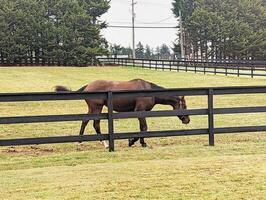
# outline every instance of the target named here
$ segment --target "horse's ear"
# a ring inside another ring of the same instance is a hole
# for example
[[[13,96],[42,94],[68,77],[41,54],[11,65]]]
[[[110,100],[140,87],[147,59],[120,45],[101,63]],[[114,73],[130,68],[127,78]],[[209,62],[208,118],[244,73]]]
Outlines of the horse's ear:
[[[181,100],[185,100],[185,96],[181,96]]]

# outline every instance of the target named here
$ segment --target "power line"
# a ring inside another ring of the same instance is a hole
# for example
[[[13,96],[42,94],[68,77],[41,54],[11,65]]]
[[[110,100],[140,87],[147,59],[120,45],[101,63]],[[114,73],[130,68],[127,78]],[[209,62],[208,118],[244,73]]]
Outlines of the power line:
[[[160,3],[152,2],[139,1],[138,4],[142,4],[146,5],[144,4],[149,5],[164,6],[169,6],[169,4]],[[123,0],[118,0],[120,4],[121,3],[123,4],[127,4],[129,3]]]
[[[173,22],[169,23],[171,22],[167,23],[163,22],[165,23],[160,23],[148,22],[141,22],[137,20],[134,20],[138,22],[137,24],[141,24],[139,25],[144,24],[148,24],[163,25],[174,25],[178,23]],[[107,23],[114,24],[129,24],[132,22],[126,21],[110,21]]]
[[[133,26],[135,27],[131,26],[127,26],[113,25],[107,25],[107,28],[131,28],[146,29],[168,29],[175,28],[179,28],[179,26]]]
[[[161,6],[165,6],[166,7],[167,6],[168,8],[169,4],[159,3],[155,2],[151,2],[139,1],[140,4],[142,4],[146,5],[144,4],[149,5]]]
[[[159,23],[164,22],[172,18],[173,16],[172,15],[168,17],[157,21],[149,22],[145,22],[138,20],[135,21],[145,24],[158,24],[156,23],[161,24]]]

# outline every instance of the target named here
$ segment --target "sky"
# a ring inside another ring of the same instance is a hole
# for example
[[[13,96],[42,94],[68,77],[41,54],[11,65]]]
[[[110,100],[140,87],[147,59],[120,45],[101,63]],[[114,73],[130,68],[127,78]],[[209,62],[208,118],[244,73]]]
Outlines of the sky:
[[[134,0],[138,3],[135,5],[136,21],[136,26],[178,26],[178,21],[174,16],[171,10],[172,6],[172,0]],[[147,44],[154,48],[163,44],[172,45],[173,41],[176,39],[177,29],[136,29],[135,33],[136,35],[136,45],[139,41],[145,45]],[[131,16],[131,0],[111,0],[111,7],[107,13],[102,16],[102,20],[104,20],[110,25],[131,26],[132,17]],[[109,28],[102,30],[102,35],[112,44],[118,44],[127,47],[132,47],[132,30],[129,28],[113,28],[109,27]]]

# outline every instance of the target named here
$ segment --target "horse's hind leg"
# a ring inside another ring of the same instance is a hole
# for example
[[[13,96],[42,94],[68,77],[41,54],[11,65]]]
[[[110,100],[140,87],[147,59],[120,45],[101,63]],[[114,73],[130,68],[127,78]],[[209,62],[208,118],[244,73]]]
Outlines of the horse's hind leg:
[[[82,122],[79,135],[83,135],[86,127],[89,121],[90,120],[86,120],[82,121]]]
[[[101,134],[100,125],[100,120],[94,120],[93,126],[95,130],[98,135]],[[92,110],[92,113],[96,114],[100,114],[102,112],[103,106],[104,105],[97,105],[99,106],[94,106]],[[107,141],[99,141],[105,146],[103,147],[107,148],[110,146],[105,142]]]
[[[86,127],[89,122],[89,120],[83,120],[81,126],[80,130],[79,135],[83,135]],[[91,109],[89,108],[88,114],[92,113],[91,112]]]
[[[139,138],[131,138],[133,139],[129,139],[129,144],[128,142],[129,147],[133,146],[135,142],[139,140]]]
[[[145,131],[146,133],[147,129],[147,123],[145,118],[139,118],[140,128],[140,129],[143,133]],[[147,145],[144,140],[143,136],[141,139],[140,137],[140,142],[142,146],[143,147],[147,147]]]
[[[86,120],[82,121],[82,122],[79,134],[80,136],[84,134],[85,129],[89,121],[90,120]],[[81,141],[78,143],[83,143]]]
[[[93,126],[95,130],[98,135],[101,134],[100,125],[100,120],[94,120]],[[105,146],[103,147],[107,148],[110,146],[105,142],[107,141],[99,141]]]

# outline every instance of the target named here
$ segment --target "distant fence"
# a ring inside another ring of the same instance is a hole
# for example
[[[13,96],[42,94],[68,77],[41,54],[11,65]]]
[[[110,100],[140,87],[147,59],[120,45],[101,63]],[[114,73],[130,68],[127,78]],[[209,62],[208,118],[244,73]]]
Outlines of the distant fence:
[[[24,93],[0,94],[0,102],[15,102],[38,101],[80,100],[83,99],[107,99],[108,111],[109,112],[100,114],[82,114],[60,115],[25,116],[0,117],[0,124],[38,123],[43,122],[79,121],[86,120],[108,120],[108,133],[99,135],[85,135],[81,136],[77,135],[69,136],[44,137],[36,138],[2,139],[0,139],[0,146],[21,145],[74,142],[91,141],[109,140],[109,150],[114,152],[114,144],[115,140],[128,139],[136,137],[142,137],[146,138],[155,137],[181,136],[198,135],[209,135],[209,145],[214,145],[214,138],[215,134],[227,133],[254,132],[266,131],[266,124],[259,126],[229,127],[215,128],[214,123],[214,115],[226,114],[249,113],[253,113],[266,112],[266,106],[254,107],[242,107],[220,108],[214,108],[213,99],[215,95],[250,94],[266,94],[266,86],[258,86],[256,87],[233,87],[207,88],[177,89],[128,91],[124,91],[85,93]],[[126,97],[130,98],[143,97],[172,96],[174,95],[198,96],[200,95],[207,96],[207,108],[186,110],[148,111],[114,113],[113,108],[113,100]],[[179,115],[208,115],[208,121],[207,128],[186,130],[167,130],[138,132],[115,133],[114,126],[114,119],[136,118],[151,117],[159,117],[176,116]]]
[[[97,65],[99,64],[99,60],[93,57],[89,58],[87,62],[88,63],[85,63],[81,64],[76,61],[74,61],[74,58],[63,59],[56,59],[52,57],[44,56],[34,57],[36,56],[28,57],[20,57],[16,58],[8,59],[5,58],[0,56],[0,66],[4,67],[15,66],[64,66],[75,66],[82,67],[90,65]]]
[[[100,62],[107,64],[115,64],[125,66],[129,66],[145,68],[157,70],[164,70],[181,72],[181,71],[185,72],[204,73],[231,75],[256,77],[257,76],[266,76],[266,61],[261,61],[239,60],[202,60],[194,61],[196,60],[191,61],[185,60],[157,60],[141,59],[119,58],[99,58]]]

